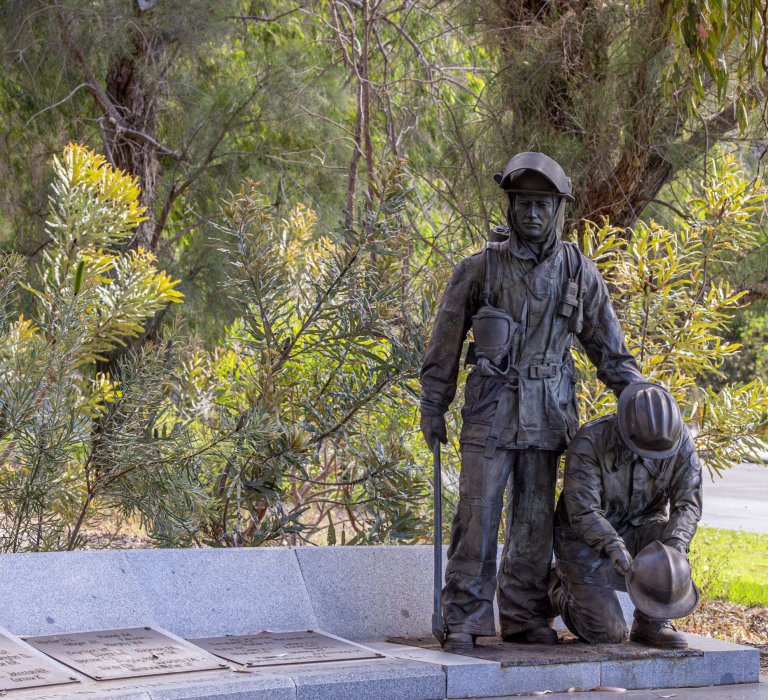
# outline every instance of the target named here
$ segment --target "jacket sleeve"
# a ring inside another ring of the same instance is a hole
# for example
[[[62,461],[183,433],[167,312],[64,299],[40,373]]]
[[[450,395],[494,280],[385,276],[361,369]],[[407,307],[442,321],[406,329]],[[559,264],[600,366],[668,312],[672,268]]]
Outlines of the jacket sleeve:
[[[623,541],[614,528],[606,518],[602,505],[602,490],[601,470],[597,458],[597,452],[589,432],[582,429],[577,433],[567,451],[563,489],[562,493],[571,527],[580,540],[592,547],[598,554],[602,554],[606,545]]]
[[[455,268],[443,295],[420,374],[422,411],[432,415],[443,415],[455,397],[460,356],[463,344],[471,324],[472,317],[479,307],[480,289],[483,269],[483,254],[476,254],[461,261]]]
[[[676,540],[683,544],[686,552],[696,531],[698,522],[701,518],[702,506],[702,474],[700,462],[692,438],[686,427],[683,441],[674,464],[674,473],[671,480],[669,497],[670,517],[663,533],[663,541],[674,546]]]
[[[627,385],[644,379],[635,360],[626,347],[621,326],[612,306],[605,283],[593,261],[582,255],[583,312],[583,326],[578,338],[591,362],[596,366],[598,378],[618,395]]]

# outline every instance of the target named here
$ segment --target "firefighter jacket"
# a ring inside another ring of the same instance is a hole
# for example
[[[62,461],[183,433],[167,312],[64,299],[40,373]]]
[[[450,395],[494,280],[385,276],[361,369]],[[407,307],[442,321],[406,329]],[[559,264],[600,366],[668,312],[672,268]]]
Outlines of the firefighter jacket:
[[[621,439],[614,414],[587,423],[579,430],[568,449],[563,488],[556,510],[555,523],[555,550],[559,566],[572,575],[581,578],[588,574],[599,555],[603,554],[606,546],[621,540],[629,542],[644,530],[658,531],[660,541],[686,552],[701,518],[702,486],[701,466],[689,431],[684,427],[683,437],[678,453],[665,459],[643,458],[631,451]],[[582,571],[574,571],[581,566],[586,568]]]
[[[504,376],[484,376],[475,368],[467,375],[461,443],[484,446],[489,457],[497,447],[507,449],[535,448],[562,452],[578,427],[578,408],[575,393],[575,375],[570,350],[574,331],[598,372],[598,377],[618,394],[627,384],[644,379],[626,347],[620,325],[612,306],[603,280],[593,262],[579,252],[575,244],[554,240],[540,260],[512,232],[507,242],[489,243],[486,250],[463,259],[457,266],[444,293],[421,372],[421,410],[432,415],[443,414],[455,397],[461,349],[481,302],[486,272],[486,256],[492,255],[491,304],[511,315],[519,323],[509,355],[509,368]],[[571,281],[578,289],[580,324],[573,329],[573,308],[570,317],[563,314],[563,291]]]

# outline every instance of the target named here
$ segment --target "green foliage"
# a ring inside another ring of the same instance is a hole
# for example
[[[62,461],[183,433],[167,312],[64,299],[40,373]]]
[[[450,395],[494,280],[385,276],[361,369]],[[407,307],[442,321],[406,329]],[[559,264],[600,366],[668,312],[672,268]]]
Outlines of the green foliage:
[[[0,267],[0,374],[3,380],[3,428],[0,443],[0,550],[11,551],[69,548],[79,545],[81,529],[111,512],[143,516],[150,531],[166,516],[178,519],[193,503],[196,486],[188,481],[185,464],[168,456],[183,453],[188,437],[177,431],[165,440],[154,439],[153,422],[164,413],[169,388],[168,371],[177,360],[171,346],[149,344],[123,358],[116,377],[95,374],[94,363],[102,353],[137,337],[157,310],[180,300],[174,281],[154,267],[154,258],[141,250],[122,255],[109,249],[130,236],[144,212],[136,205],[136,181],[106,165],[103,158],[78,146],[70,146],[56,164],[48,231],[50,241],[34,275],[27,271],[16,254],[4,255]],[[18,284],[32,293],[35,303],[31,320],[15,313],[13,288]]]
[[[747,127],[748,111],[756,102],[755,90],[764,76],[766,30],[763,10],[758,3],[743,0],[715,3],[678,0],[667,4],[667,31],[674,49],[668,68],[668,76],[672,85],[677,86],[684,82],[693,86],[691,105],[694,109],[709,97],[711,90],[706,84],[708,78],[714,85],[717,97],[722,103],[729,94],[736,95],[738,120],[742,128]]]
[[[115,248],[130,238],[134,229],[144,218],[144,211],[137,202],[139,191],[136,180],[110,167],[103,157],[76,145],[70,145],[65,150],[62,161],[55,159],[50,216],[47,225],[48,242],[38,270],[41,281],[40,288],[24,285],[36,298],[38,305],[36,319],[38,330],[51,339],[61,332],[59,326],[63,316],[78,318],[81,324],[79,363],[88,364],[100,359],[110,350],[144,333],[144,323],[172,302],[178,303],[183,296],[175,289],[178,283],[156,268],[154,255],[141,249],[119,254]]]
[[[700,588],[703,595],[709,598],[721,598],[727,601],[749,605],[768,606],[768,535],[755,533],[701,527],[693,539],[690,556],[693,576]]]
[[[738,351],[740,346],[724,339],[734,313],[743,306],[745,294],[733,288],[723,274],[758,246],[759,219],[766,196],[762,183],[746,181],[731,157],[713,166],[714,176],[690,202],[690,219],[673,231],[652,223],[639,223],[629,241],[608,224],[588,230],[586,253],[595,260],[607,282],[630,347],[646,377],[669,388],[683,407],[684,417],[693,428],[698,449],[711,470],[719,471],[737,460],[763,451],[768,432],[768,388],[759,377],[747,383],[723,383],[717,391],[708,385],[710,377],[720,375],[724,360]],[[613,410],[613,398],[597,383],[591,363],[580,352],[576,357],[581,377],[579,392],[587,419]]]
[[[420,512],[429,487],[403,442],[402,408],[416,405],[409,390],[423,355],[423,307],[413,304],[400,265],[409,182],[398,166],[381,168],[381,176],[371,182],[368,213],[357,227],[318,234],[316,214],[301,205],[279,220],[255,183],[250,182],[228,202],[220,243],[221,254],[232,262],[226,297],[242,314],[212,351],[192,347],[179,337],[145,344],[122,355],[109,374],[94,371],[104,354],[140,335],[154,312],[182,299],[169,275],[156,269],[153,255],[140,249],[119,252],[144,216],[134,179],[110,167],[102,157],[73,144],[55,164],[47,245],[33,275],[18,255],[5,255],[0,266],[0,297],[6,301],[0,345],[0,368],[4,381],[0,548],[13,551],[78,547],[85,528],[105,522],[136,519],[150,535],[165,544],[200,543],[241,546],[322,537],[329,543],[413,541],[424,534]],[[34,298],[35,317],[14,316],[14,287],[19,284]]]
[[[299,207],[285,220],[277,221],[257,185],[251,182],[228,202],[222,244],[234,263],[229,296],[244,315],[229,329],[222,348],[198,356],[194,378],[197,388],[184,388],[183,414],[192,414],[202,392],[209,396],[201,425],[227,437],[210,458],[210,499],[208,519],[202,523],[203,541],[220,545],[254,545],[270,540],[294,541],[322,533],[325,542],[336,542],[336,528],[340,526],[344,543],[412,541],[424,533],[419,511],[428,487],[403,445],[398,415],[404,400],[413,406],[413,398],[403,395],[402,383],[416,375],[422,353],[420,321],[403,301],[398,252],[406,196],[405,177],[395,169],[388,169],[373,189],[377,198],[359,229],[338,230],[322,237],[314,232],[316,218],[307,208]]]

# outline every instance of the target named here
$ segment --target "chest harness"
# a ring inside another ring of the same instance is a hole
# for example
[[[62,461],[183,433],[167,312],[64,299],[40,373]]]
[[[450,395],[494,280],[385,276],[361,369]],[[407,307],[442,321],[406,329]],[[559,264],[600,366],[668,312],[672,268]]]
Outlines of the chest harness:
[[[526,334],[527,297],[523,304],[520,321],[515,320],[509,313],[493,305],[492,282],[494,275],[495,260],[498,256],[498,244],[487,244],[485,254],[484,286],[481,298],[482,304],[472,319],[474,342],[470,346],[465,363],[476,365],[478,376],[494,378],[506,384],[499,401],[486,445],[485,457],[492,457],[505,424],[506,415],[511,407],[514,391],[521,405],[524,400],[523,395],[527,381],[555,378],[562,369],[563,362],[539,365],[517,365],[516,361]],[[577,334],[581,332],[583,323],[583,266],[576,246],[564,245],[563,252],[567,275],[562,287],[556,314],[566,320],[568,332]],[[519,416],[518,443],[524,437],[527,429],[521,410]]]

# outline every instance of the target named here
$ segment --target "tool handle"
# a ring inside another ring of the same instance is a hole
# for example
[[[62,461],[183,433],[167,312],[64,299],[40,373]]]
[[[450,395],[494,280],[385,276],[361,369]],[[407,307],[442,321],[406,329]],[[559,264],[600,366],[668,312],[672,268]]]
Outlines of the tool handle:
[[[434,542],[434,578],[432,628],[433,634],[441,644],[444,637],[444,624],[442,616],[442,515],[441,452],[440,440],[435,439],[433,450],[433,459],[434,475],[433,479],[434,495],[434,522],[433,526]]]

